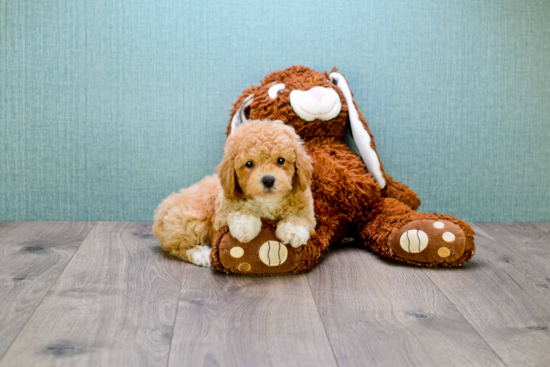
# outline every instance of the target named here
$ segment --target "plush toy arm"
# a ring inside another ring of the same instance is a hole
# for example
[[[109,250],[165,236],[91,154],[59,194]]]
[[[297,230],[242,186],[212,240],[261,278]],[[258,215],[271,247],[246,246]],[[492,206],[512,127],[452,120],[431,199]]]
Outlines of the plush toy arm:
[[[418,198],[416,192],[412,190],[406,185],[398,181],[395,181],[384,169],[383,163],[380,159],[380,169],[385,180],[385,185],[382,189],[382,196],[387,197],[394,198],[407,205],[415,210],[420,206],[421,202]],[[370,138],[370,144],[373,150],[377,152],[376,146],[373,135],[369,128],[364,115],[359,110],[354,101],[354,104],[358,112],[358,116],[360,121]]]
[[[416,192],[412,190],[406,185],[398,181],[395,181],[384,169],[382,161],[380,159],[380,167],[386,184],[382,191],[382,196],[387,197],[394,198],[407,205],[415,211],[420,206],[421,202],[418,198]],[[359,119],[367,132],[371,138],[370,142],[372,149],[376,151],[376,146],[373,135],[369,128],[364,115],[358,110]]]
[[[381,187],[383,196],[394,198],[415,209],[420,205],[420,201],[416,196],[417,194],[405,185],[393,180],[385,171],[377,151],[374,137],[368,126],[366,119],[353,99],[353,94],[349,88],[348,84],[343,75],[333,71],[330,75],[332,79],[341,90],[348,105],[348,111],[353,138],[367,169]]]

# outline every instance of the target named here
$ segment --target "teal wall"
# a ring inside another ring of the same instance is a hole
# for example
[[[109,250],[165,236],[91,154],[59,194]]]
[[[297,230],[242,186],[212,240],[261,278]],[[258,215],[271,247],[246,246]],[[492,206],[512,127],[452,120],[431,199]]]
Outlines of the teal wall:
[[[357,102],[370,123],[387,171],[419,192],[423,203],[421,210],[452,214],[470,221],[517,221],[550,220],[550,0],[369,0],[342,1],[160,0],[40,0],[0,0],[0,220],[151,220],[154,209],[163,197],[210,174],[220,160],[230,105],[244,88],[256,83],[270,71],[301,63],[322,71],[337,66],[347,76]]]

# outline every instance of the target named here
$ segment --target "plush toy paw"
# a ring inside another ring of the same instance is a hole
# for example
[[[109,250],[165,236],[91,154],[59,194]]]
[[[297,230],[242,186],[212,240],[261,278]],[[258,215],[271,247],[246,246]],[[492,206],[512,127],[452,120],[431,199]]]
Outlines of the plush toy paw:
[[[445,262],[449,263],[459,258],[464,253],[466,245],[466,237],[464,231],[458,225],[446,220],[423,219],[410,222],[401,227],[392,231],[388,239],[388,245],[397,257],[423,263],[440,263]]]
[[[211,266],[210,259],[211,248],[212,247],[208,246],[199,245],[187,250],[186,254],[190,262],[196,265],[200,266],[209,267]]]
[[[219,270],[240,274],[290,274],[299,265],[302,247],[296,248],[283,244],[275,235],[275,229],[276,223],[273,221],[269,221],[269,225],[264,225],[257,237],[247,243],[243,243],[234,238],[227,227],[221,228],[214,241],[218,251],[213,252],[215,267]]]
[[[244,243],[248,243],[253,239],[257,237],[261,229],[262,225],[261,219],[253,215],[238,213],[236,213],[229,218],[228,219],[228,225],[232,236],[240,242]]]
[[[307,244],[310,237],[309,232],[307,228],[303,226],[297,225],[287,222],[278,223],[275,235],[283,244],[290,244],[292,247],[297,248],[303,245]]]

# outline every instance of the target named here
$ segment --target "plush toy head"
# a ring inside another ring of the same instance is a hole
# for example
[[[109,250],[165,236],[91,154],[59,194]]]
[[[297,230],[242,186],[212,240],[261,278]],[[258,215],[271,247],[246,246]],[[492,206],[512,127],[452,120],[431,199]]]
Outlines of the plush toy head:
[[[280,120],[294,128],[300,137],[306,140],[317,138],[333,138],[341,141],[345,135],[349,122],[354,139],[363,160],[369,171],[382,188],[386,187],[382,166],[379,160],[371,134],[364,118],[353,101],[353,96],[344,77],[334,69],[330,74],[326,72],[318,72],[303,66],[293,66],[284,70],[273,72],[266,76],[259,86],[252,86],[243,92],[234,106],[230,123],[226,133],[229,135],[249,119],[259,119]]]

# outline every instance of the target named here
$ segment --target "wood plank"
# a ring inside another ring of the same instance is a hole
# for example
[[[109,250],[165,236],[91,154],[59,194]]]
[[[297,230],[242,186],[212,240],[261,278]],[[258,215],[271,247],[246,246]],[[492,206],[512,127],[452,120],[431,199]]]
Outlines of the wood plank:
[[[88,222],[1,222],[0,227],[0,361],[5,354],[11,344],[23,328],[50,288],[66,266],[92,228],[94,223]]]
[[[196,267],[186,266],[184,272],[184,280],[181,292],[170,357],[169,366],[268,366],[337,366],[333,356],[309,288],[305,275],[261,277],[229,275],[213,272],[208,272]]]
[[[8,221],[2,221],[4,222],[0,222],[0,235],[5,231],[9,230],[9,229],[13,228],[19,224],[17,223],[22,223],[24,222]]]
[[[423,366],[468,365],[503,366],[502,361],[498,357],[420,268],[402,265],[379,257],[361,247],[335,247],[310,274],[308,280],[338,364],[342,366],[382,366],[419,365]]]
[[[547,243],[549,243],[550,245],[550,222],[530,222],[526,223],[533,227],[546,239]]]
[[[510,250],[520,256],[532,265],[539,272],[548,276],[550,282],[550,241],[545,237],[547,236],[541,222],[537,227],[537,223],[518,222],[514,223],[489,223],[477,224],[488,234],[500,244],[507,247]],[[550,284],[546,285],[550,287]]]
[[[152,234],[151,223],[123,223],[103,222],[96,224],[67,267],[6,354],[0,366],[49,366],[53,365],[80,366],[133,366],[166,365],[167,361],[184,264],[178,260],[170,258],[162,252]]]
[[[486,224],[472,225],[476,231],[476,255],[470,263],[458,269],[423,269],[429,278],[437,285],[505,363],[509,365],[534,366],[550,365],[550,355],[547,351],[550,344],[550,334],[548,330],[550,323],[550,292],[548,285],[550,281],[531,263],[509,249],[508,246],[520,245],[520,239],[511,237],[505,240],[506,244],[496,240],[485,230]]]

